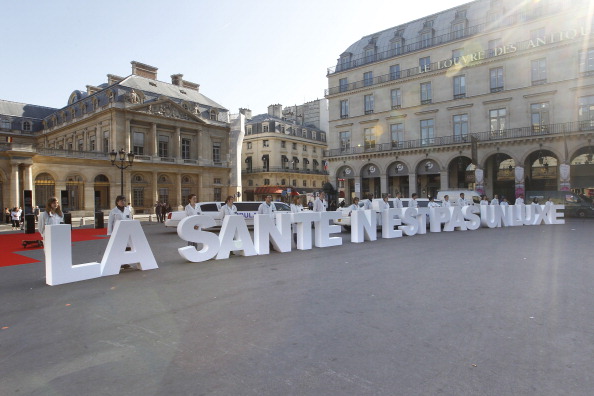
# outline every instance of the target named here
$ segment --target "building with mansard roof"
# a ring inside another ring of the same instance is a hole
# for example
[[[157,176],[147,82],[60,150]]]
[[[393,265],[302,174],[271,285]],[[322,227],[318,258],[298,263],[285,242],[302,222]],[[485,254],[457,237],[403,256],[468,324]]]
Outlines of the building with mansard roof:
[[[22,190],[33,190],[33,205],[43,207],[50,196],[60,197],[63,207],[75,214],[91,215],[95,210],[105,210],[111,208],[123,185],[124,194],[138,213],[151,213],[156,201],[165,202],[177,209],[185,205],[189,194],[197,194],[200,201],[222,200],[227,194],[236,194],[240,181],[231,178],[231,154],[236,150],[237,141],[231,138],[230,119],[227,109],[201,93],[198,84],[184,80],[182,74],[171,75],[171,82],[160,81],[157,77],[158,68],[138,62],[132,62],[132,72],[127,78],[109,74],[107,82],[97,86],[88,85],[84,91],[76,90],[72,92],[65,107],[58,109],[0,101],[0,201],[3,206],[22,205]],[[111,163],[109,153],[121,151],[134,154],[134,162],[123,173]]]
[[[324,156],[329,161],[330,181],[348,201],[355,195],[403,192],[406,197],[416,192],[421,196],[435,196],[437,191],[456,188],[471,189],[493,195],[505,195],[511,199],[528,190],[574,190],[585,192],[594,187],[593,143],[594,133],[594,48],[591,1],[548,0],[521,2],[510,0],[476,0],[460,6],[368,35],[347,47],[327,73],[329,109],[328,149]]]
[[[246,117],[245,134],[242,145],[242,183],[245,200],[262,200],[267,195],[272,195],[274,199],[286,198],[288,193],[301,195],[321,191],[327,181],[327,172],[323,158],[323,151],[327,148],[325,131],[316,126],[316,121],[306,123],[303,111],[307,109],[307,121],[327,119],[327,108],[323,100],[321,105],[307,105],[295,106],[292,111],[277,104],[268,107],[268,113],[251,116],[251,110],[240,109]]]

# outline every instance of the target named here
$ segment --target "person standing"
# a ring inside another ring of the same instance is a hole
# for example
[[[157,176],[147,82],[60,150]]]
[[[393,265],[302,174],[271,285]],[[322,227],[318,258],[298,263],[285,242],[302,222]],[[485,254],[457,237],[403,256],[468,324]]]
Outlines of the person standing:
[[[401,192],[398,192],[394,201],[394,207],[399,209],[403,208],[403,205],[401,200],[402,196]]]
[[[313,211],[316,212],[325,212],[326,210],[325,192],[321,192],[318,196],[314,202],[313,207]]]
[[[191,194],[189,195],[188,196],[188,202],[189,202],[185,207],[185,211],[186,217],[188,217],[196,215],[201,215],[200,207],[196,204],[197,200],[197,198],[196,194]],[[193,246],[197,249],[198,248],[198,244],[197,243],[188,241],[187,245],[189,246]],[[196,230],[200,227],[196,226],[193,228]]]
[[[429,199],[428,208],[436,208],[441,206],[436,202],[434,201],[434,197],[430,197]]]
[[[389,199],[389,195],[385,194],[384,194],[380,203],[379,201],[379,208],[380,212],[382,211],[390,208]]]
[[[276,207],[275,206],[273,202],[272,204],[272,197],[271,195],[267,195],[264,202],[259,206],[258,210],[258,214],[264,214],[268,215],[272,218],[274,218],[274,215],[276,211]]]
[[[234,196],[229,195],[226,199],[225,204],[221,207],[222,217],[223,220],[225,216],[233,215],[237,215],[237,207],[233,204],[234,200]]]
[[[409,203],[409,207],[412,208],[418,208],[418,203],[417,201],[418,195],[417,193],[413,193],[411,196],[411,200]]]
[[[56,197],[52,197],[48,199],[44,212],[40,214],[38,224],[38,230],[44,240],[45,227],[49,225],[54,225],[63,223],[63,214],[57,198]]]
[[[487,199],[487,196],[485,195],[483,195],[481,196],[480,205],[489,205],[489,203]]]
[[[290,206],[291,210],[291,213],[299,213],[303,211],[303,207],[301,203],[300,204],[300,200],[299,196],[293,196],[293,201]],[[293,222],[292,227],[293,237],[296,244],[297,241],[297,224]]]
[[[5,223],[11,223],[11,211],[6,207],[4,211],[4,215]]]
[[[552,197],[548,197],[547,201],[545,203],[546,206],[554,205],[554,203]]]
[[[514,205],[519,205],[524,204],[523,194],[520,194],[516,199]]]
[[[465,194],[461,192],[459,198],[457,202],[457,206],[462,207],[468,206],[468,202],[465,199]]]
[[[124,220],[131,220],[132,218],[131,214],[128,207],[126,205],[126,198],[120,195],[116,197],[115,204],[116,205],[109,214],[108,220],[107,235],[111,235],[115,226],[119,221]]]
[[[348,216],[351,216],[352,212],[355,211],[360,210],[359,203],[360,199],[358,197],[354,197],[353,199],[353,203],[349,206],[349,212]]]
[[[35,221],[38,222],[39,220],[40,210],[38,206],[36,205],[33,211],[33,213],[35,217]]]
[[[500,206],[509,206],[509,203],[507,198],[506,197],[502,197],[502,203],[501,201]]]
[[[162,207],[160,202],[158,200],[155,205],[155,213],[157,220],[158,223],[161,223]]]
[[[11,212],[12,230],[18,230],[20,227],[20,213],[19,208],[15,207],[14,207]]]
[[[444,195],[442,205],[444,207],[451,207],[451,202],[449,200],[449,195]]]
[[[499,202],[498,195],[495,194],[493,199],[492,199],[490,204],[493,205],[499,205]]]

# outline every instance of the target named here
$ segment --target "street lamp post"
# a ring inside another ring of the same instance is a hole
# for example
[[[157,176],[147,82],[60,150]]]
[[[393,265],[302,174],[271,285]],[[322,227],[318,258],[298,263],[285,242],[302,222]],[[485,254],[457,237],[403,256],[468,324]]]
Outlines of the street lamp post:
[[[121,170],[121,193],[120,195],[124,196],[124,175],[123,170],[133,165],[134,157],[134,153],[130,152],[126,154],[123,148],[116,153],[115,149],[109,153],[111,164]]]

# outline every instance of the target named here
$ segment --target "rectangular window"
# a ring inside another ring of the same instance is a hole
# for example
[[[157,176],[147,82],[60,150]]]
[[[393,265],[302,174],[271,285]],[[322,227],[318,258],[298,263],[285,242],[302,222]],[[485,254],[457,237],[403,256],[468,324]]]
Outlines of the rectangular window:
[[[292,182],[292,186],[295,187],[297,186],[297,182],[296,179],[293,179]]]
[[[269,126],[267,125],[262,125],[262,128],[264,133],[269,131]]]
[[[297,143],[292,143],[292,150],[297,150]]]
[[[343,118],[348,118],[349,114],[349,104],[348,100],[341,100],[340,103],[340,117]]]
[[[432,99],[431,82],[426,82],[428,83],[421,83],[420,87],[421,95],[421,104],[430,104],[432,101]]]
[[[144,155],[144,140],[145,136],[144,133],[140,132],[134,132],[133,135],[133,153],[136,155]]]
[[[579,97],[578,119],[580,122],[580,130],[588,130],[593,129],[594,125],[594,96]]]
[[[143,207],[144,205],[144,188],[140,188],[136,187],[134,188],[133,189],[133,201],[132,203],[133,207]]]
[[[504,88],[504,84],[503,69],[504,68],[500,67],[499,68],[495,68],[490,70],[490,89],[491,93],[499,92],[503,90]]]
[[[213,142],[212,149],[213,161],[215,164],[219,163],[220,165],[221,161],[221,143],[219,142]]]
[[[348,89],[348,79],[346,78],[341,78],[339,81],[339,91],[342,92],[346,92]]]
[[[365,114],[372,114],[374,111],[374,98],[373,94],[369,94],[371,95],[365,95],[364,98],[364,102]]]
[[[594,48],[586,50],[579,52],[579,73],[586,73],[591,74],[594,70]]]
[[[95,151],[96,149],[96,143],[95,136],[91,136],[89,142],[89,150],[91,151]]]
[[[398,64],[394,65],[391,65],[390,68],[390,79],[392,80],[401,78],[400,77],[400,65]]]
[[[392,148],[401,148],[403,147],[404,137],[404,124],[402,123],[398,123],[394,124],[391,124],[390,127],[391,138]]]
[[[431,45],[432,43],[432,37],[433,33],[430,31],[429,31],[421,34],[421,48],[425,48]]]
[[[465,75],[460,75],[462,76],[455,76],[453,80],[454,84],[454,99],[458,99],[465,98],[466,96]]]
[[[284,141],[281,141],[281,148],[286,148],[286,141],[282,140]],[[249,148],[251,148],[250,146]]]
[[[453,39],[459,39],[463,37],[464,37],[465,22],[460,22],[455,24],[454,24],[452,28],[453,32]]]
[[[539,133],[546,132],[549,124],[549,104],[550,103],[546,102],[541,103],[531,104],[531,121],[533,132]]]
[[[159,135],[158,138],[158,153],[159,157],[168,157],[169,155],[169,150],[168,152],[169,144],[169,137],[167,136]]]
[[[339,132],[340,147],[341,151],[341,152],[345,152],[350,151],[351,145],[351,133],[348,131]]]
[[[269,147],[269,140],[263,140],[263,147]]]
[[[491,134],[497,136],[502,136],[506,127],[506,109],[504,108],[502,109],[498,109],[490,110],[489,114],[490,122],[490,126]]]
[[[431,63],[430,56],[428,56],[419,59],[419,72],[424,72],[429,71],[432,69],[430,67]]]
[[[83,139],[78,139],[78,151],[84,151],[84,144]]]
[[[159,188],[158,191],[158,201],[166,203],[169,202],[168,189],[169,188]]]
[[[371,71],[364,73],[364,86],[369,86],[373,84],[373,72]]]
[[[459,61],[459,59],[463,54],[463,49],[456,49],[452,50],[452,60],[455,62]]]
[[[543,84],[547,82],[546,63],[546,59],[542,59],[532,60],[531,63],[531,73],[532,85],[538,85]]]
[[[364,131],[364,149],[367,150],[374,150],[376,147],[376,138],[375,129],[373,128],[365,128]]]
[[[312,151],[314,153],[318,152],[317,151],[317,150],[316,146],[313,146]]]
[[[247,127],[247,131],[246,133],[247,135],[251,135],[252,133],[252,127],[250,126]]]
[[[217,201],[222,201],[222,189],[217,187],[213,189],[214,195],[214,200]]]
[[[221,178],[214,178],[213,181],[214,184],[221,184]]]
[[[252,142],[247,142],[247,149],[250,150],[252,149]]]
[[[303,180],[302,185],[303,183],[303,187],[307,187],[307,183],[306,180]]]
[[[182,159],[190,159],[191,157],[191,139],[187,138],[182,138],[181,141],[181,153]]]
[[[488,57],[491,57],[501,55],[503,51],[502,46],[503,48],[503,42],[502,38],[496,38],[498,39],[489,40],[488,45]]]
[[[465,137],[467,137],[468,133],[468,114],[463,114],[459,115],[453,115],[453,128],[454,140],[457,142],[461,141]]]
[[[302,150],[302,151],[306,152],[307,150],[307,145],[303,145]]]
[[[400,88],[396,89],[392,89],[391,92],[391,108],[394,109],[400,109],[402,105],[401,90]]]
[[[269,185],[270,183],[270,179],[265,178],[264,181],[264,185]]]
[[[421,144],[425,146],[425,145],[429,145],[434,144],[434,119],[428,119],[420,121],[421,139]]]
[[[109,148],[109,136],[110,132],[108,131],[104,131],[103,140],[103,149],[104,153],[108,153],[110,151]]]

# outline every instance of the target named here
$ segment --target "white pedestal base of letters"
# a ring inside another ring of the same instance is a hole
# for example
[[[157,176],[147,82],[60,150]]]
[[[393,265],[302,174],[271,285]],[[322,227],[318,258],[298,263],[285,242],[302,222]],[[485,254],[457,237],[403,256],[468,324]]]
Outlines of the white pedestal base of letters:
[[[145,270],[149,270],[158,268],[157,264],[149,244],[138,220],[123,220],[116,223],[105,252],[101,262],[101,276],[115,275],[119,274],[121,266],[127,264],[137,264],[140,269]],[[125,251],[128,246],[132,249],[129,251]]]
[[[72,262],[71,231],[71,225],[61,224],[59,225],[48,225],[45,229],[44,247],[46,272],[46,284],[51,286],[79,281],[101,277],[101,264],[96,262],[92,263],[80,264],[73,267]]]

